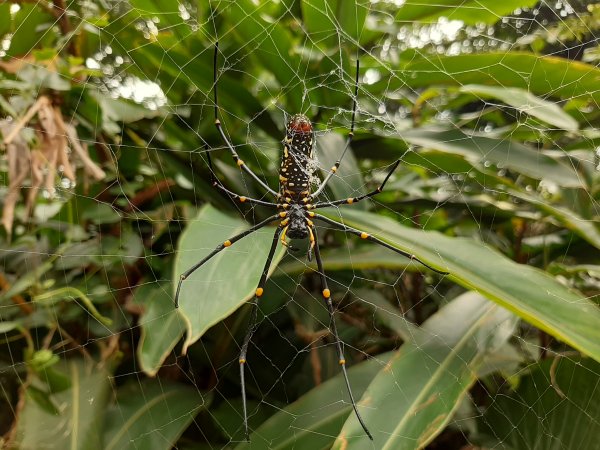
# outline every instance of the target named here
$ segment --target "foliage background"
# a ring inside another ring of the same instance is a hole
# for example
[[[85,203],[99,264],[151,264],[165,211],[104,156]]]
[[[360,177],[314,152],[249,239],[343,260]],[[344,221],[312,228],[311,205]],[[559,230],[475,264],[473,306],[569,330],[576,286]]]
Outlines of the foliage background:
[[[598,309],[600,266],[598,139],[600,70],[597,40],[600,6],[594,2],[479,1],[393,2],[294,0],[268,1],[55,1],[0,3],[0,103],[3,137],[0,199],[3,203],[0,286],[0,430],[7,448],[373,448],[462,448],[469,445],[494,448],[593,448],[599,430],[600,316]],[[355,396],[376,440],[372,445],[362,433],[347,403],[316,275],[304,258],[280,251],[261,306],[261,326],[254,336],[249,359],[251,445],[243,442],[237,356],[250,311],[244,304],[253,293],[271,237],[269,230],[237,244],[187,282],[178,312],[173,309],[173,280],[218,243],[267,215],[262,209],[240,208],[211,188],[204,152],[212,150],[218,175],[231,189],[259,198],[262,194],[236,170],[212,123],[212,52],[218,36],[221,51],[219,77],[221,117],[242,158],[275,187],[284,113],[307,112],[317,125],[320,166],[329,167],[341,149],[349,121],[356,55],[362,64],[356,139],[328,195],[337,198],[368,191],[380,181],[383,170],[400,157],[402,164],[382,195],[368,203],[326,212],[329,216],[370,232],[451,273],[443,278],[390,253],[323,228],[325,269],[330,277]]]

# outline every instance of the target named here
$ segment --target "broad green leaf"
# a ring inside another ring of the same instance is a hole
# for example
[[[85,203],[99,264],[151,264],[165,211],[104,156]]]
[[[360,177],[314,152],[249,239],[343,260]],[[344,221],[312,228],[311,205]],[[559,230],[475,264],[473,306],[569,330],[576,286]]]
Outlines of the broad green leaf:
[[[600,364],[590,359],[583,359],[576,355],[558,356],[526,368],[532,372],[522,378],[516,391],[494,396],[479,422],[481,436],[477,440],[485,444],[484,447],[506,450],[519,449],[551,449],[558,448],[588,450],[597,449],[600,432],[600,390],[597,385],[600,374]]]
[[[382,449],[409,449],[424,448],[449,422],[455,409],[476,379],[476,372],[487,354],[499,348],[512,335],[516,321],[513,315],[474,292],[467,292],[444,307],[424,324],[420,339],[405,343],[373,380],[359,402],[359,409],[374,438],[374,443],[369,440],[354,415],[349,416],[334,445],[333,449],[377,448]]]
[[[250,449],[256,450],[260,449],[281,450],[293,448],[304,449],[322,449],[330,447],[349,414],[353,414],[343,378],[340,374],[313,389],[292,404],[272,416],[250,435],[250,443],[240,443],[235,450]],[[370,359],[357,365],[348,368],[348,375],[355,397],[359,399],[375,375],[387,364],[393,353],[389,352]]]
[[[0,295],[0,302],[4,302],[14,296],[22,293],[40,281],[46,273],[53,268],[53,263],[56,258],[51,257],[47,260],[38,266],[24,274],[8,289],[1,294]]]
[[[480,85],[468,85],[460,88],[461,92],[473,94],[480,97],[487,98],[496,98],[520,111],[528,114],[550,124],[562,129],[570,131],[576,131],[579,127],[577,121],[564,111],[556,104],[543,99],[532,94],[527,90],[519,88],[500,87]]]
[[[253,297],[272,242],[274,231],[273,226],[268,226],[235,243],[218,254],[183,282],[179,299],[180,311],[186,324],[187,336],[184,345],[184,351],[202,336],[206,330],[228,316],[249,299]],[[197,217],[191,222],[181,236],[175,263],[173,280],[179,280],[180,275],[215,249],[218,245],[249,228],[248,224],[241,219],[230,217],[207,205],[200,210]],[[284,248],[279,244],[270,269],[271,274],[285,252]]]
[[[174,448],[178,439],[200,411],[207,408],[210,402],[210,397],[204,396],[195,388],[181,384],[157,382],[135,382],[119,388],[115,402],[106,410],[105,415],[104,450],[125,450],[129,449],[160,450],[168,450]]]
[[[562,223],[564,227],[572,231],[600,250],[600,230],[598,226],[598,221],[582,217],[573,211],[563,206],[551,204],[539,196],[531,195],[531,194],[513,189],[507,191],[513,196],[529,203],[533,205],[540,210],[552,216]]]
[[[19,10],[13,17],[12,31],[13,33],[7,55],[11,57],[21,57],[32,51],[36,46],[40,45],[42,38],[53,35],[54,34],[43,26],[51,27],[55,20],[51,15],[35,4],[21,4]]]
[[[478,292],[518,315],[528,322],[595,359],[600,361],[600,310],[593,302],[561,284],[547,273],[533,267],[516,263],[481,243],[466,238],[451,238],[436,232],[426,232],[405,227],[392,219],[367,212],[357,211],[342,207],[335,211],[327,211],[326,215],[339,221],[342,212],[344,223],[372,234],[405,251],[416,254],[421,259],[437,268],[450,272],[449,279]]]
[[[140,340],[137,346],[137,357],[141,368],[148,376],[155,376],[165,359],[173,350],[185,331],[185,325],[182,318],[175,309],[173,299],[168,285],[145,285],[138,288],[135,293],[134,301],[144,309],[139,321],[139,325],[141,329]]]
[[[81,450],[103,449],[102,438],[102,429],[106,406],[111,390],[112,375],[109,371],[109,361],[100,365],[88,359],[68,359],[64,357],[62,361],[54,367],[70,379],[71,387],[48,397],[49,403],[58,406],[54,415],[34,400],[28,391],[25,392],[25,404],[17,419],[17,427],[15,441],[15,447],[23,450],[48,448],[50,442],[54,448],[61,449]],[[37,395],[43,394],[38,390]]]
[[[301,2],[302,14],[303,21],[307,29],[307,33],[315,44],[323,48],[334,48],[339,45],[340,29],[335,17],[335,12],[339,4],[340,0],[329,1],[325,0],[306,0]],[[350,0],[346,3],[355,3]]]
[[[4,38],[4,35],[10,32],[12,19],[10,13],[11,3],[4,3],[0,5],[0,38]]]
[[[158,109],[152,110],[130,101],[122,99],[115,99],[94,90],[91,95],[96,99],[102,111],[105,121],[115,121],[128,123],[138,121],[142,119],[146,119],[165,116],[165,111]]]
[[[349,149],[344,157],[338,170],[331,179],[327,186],[333,195],[332,199],[339,199],[358,196],[364,193],[364,181],[356,160],[351,149]],[[341,155],[345,145],[346,140],[340,135],[336,133],[329,133],[316,138],[316,149],[317,157],[323,178],[329,173],[330,169]],[[365,201],[356,205],[360,209],[367,209],[368,201]],[[321,199],[326,202],[327,197],[322,194]]]
[[[7,333],[20,327],[20,323],[13,321],[0,321],[0,333]]]
[[[416,340],[423,339],[423,330],[405,318],[400,310],[395,306],[379,292],[375,290],[359,289],[353,293],[355,297],[361,301],[366,307],[372,309],[377,319],[387,327],[393,331],[406,342]]]
[[[508,139],[498,139],[465,133],[458,129],[424,128],[419,128],[404,132],[401,137],[412,144],[428,148],[462,155],[473,162],[481,165],[490,162],[536,179],[547,179],[566,187],[582,187],[582,179],[575,169],[562,163],[538,150]]]
[[[371,2],[368,0],[357,0],[351,1],[339,0],[337,8],[336,20],[337,20],[344,34],[344,37],[352,39],[346,46],[351,50],[351,53],[354,53],[354,46],[358,52],[359,43],[364,30],[366,19],[370,9]]]
[[[250,0],[239,0],[230,4],[226,14],[232,25],[231,31],[237,36],[259,61],[261,65],[273,74],[281,86],[286,87],[288,105],[292,111],[302,111],[303,84],[298,71],[301,62],[299,57],[292,49],[293,37],[284,26],[276,21],[269,22],[262,17],[262,5],[257,5]]]
[[[427,58],[413,59],[401,68],[401,74],[396,73],[390,78],[386,77],[368,88],[374,92],[391,92],[407,86],[412,89],[429,87],[437,85],[462,86],[469,84],[481,84],[525,89],[534,94],[544,98],[551,97],[565,99],[581,98],[600,102],[600,93],[597,88],[600,81],[600,69],[584,63],[551,56],[542,56],[526,52],[492,52],[480,54],[466,54],[451,56],[438,56],[428,55]]]
[[[323,247],[321,251],[325,272],[343,270],[361,270],[378,268],[393,269],[401,272],[407,269],[417,271],[419,268],[411,264],[409,260],[398,256],[397,254],[381,247],[372,245],[365,243],[365,245],[357,246],[350,248],[345,247],[330,249]],[[300,259],[286,261],[280,266],[281,270],[287,273],[304,273],[309,267],[314,270],[317,268],[316,261],[310,262]]]
[[[369,8],[369,2],[364,0],[305,0],[301,2],[302,12],[302,18],[312,42],[322,48],[328,51],[344,44],[344,41],[349,40],[348,47],[356,45],[362,33]]]
[[[468,24],[473,25],[480,23],[494,24],[504,16],[522,7],[531,7],[538,3],[538,0],[506,0],[502,1],[492,0],[437,0],[433,3],[429,4],[421,0],[405,0],[395,16],[396,21],[405,22],[409,23],[418,21],[425,22],[436,22],[438,18],[445,17],[451,20],[461,20]]]

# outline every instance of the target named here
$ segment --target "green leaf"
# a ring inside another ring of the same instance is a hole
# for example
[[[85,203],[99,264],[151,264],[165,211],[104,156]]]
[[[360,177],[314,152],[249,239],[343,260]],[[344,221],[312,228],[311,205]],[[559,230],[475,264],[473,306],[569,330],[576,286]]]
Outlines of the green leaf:
[[[562,448],[592,450],[597,448],[600,434],[600,391],[598,387],[598,375],[600,371],[600,364],[589,359],[582,359],[576,356],[559,356],[527,368],[532,372],[521,379],[518,389],[512,393],[494,396],[485,412],[479,421],[481,433],[486,436],[477,440],[486,442],[485,447],[505,450],[535,448],[545,449]]]
[[[498,87],[481,85],[468,85],[460,88],[461,92],[473,94],[480,97],[487,98],[495,98],[521,111],[559,128],[570,131],[575,131],[579,128],[577,121],[555,104],[531,94],[528,90],[517,88]]]
[[[0,321],[0,333],[7,333],[20,327],[20,323],[13,321]]]
[[[351,149],[349,149],[344,157],[338,170],[328,183],[327,188],[333,193],[332,198],[338,199],[358,196],[364,193],[364,181],[357,162]],[[316,137],[316,148],[317,156],[323,177],[327,175],[343,151],[346,140],[340,135],[336,133],[328,133]],[[356,205],[357,209],[367,209],[369,203],[365,201]]]
[[[135,293],[134,302],[144,309],[139,321],[141,332],[140,340],[137,346],[137,357],[141,368],[148,376],[155,376],[164,361],[181,338],[185,330],[185,325],[182,318],[175,309],[173,299],[167,285],[145,285],[138,288]]]
[[[294,448],[303,449],[320,449],[329,448],[348,416],[353,413],[351,405],[346,401],[347,395],[343,377],[339,374],[324,383],[316,387],[296,401],[279,412],[273,415],[251,434],[250,439],[251,443],[241,443],[235,450],[250,449],[256,450],[260,449],[279,450]],[[379,370],[386,365],[393,353],[389,352],[349,368],[348,373],[349,380],[356,398],[360,398],[367,387]]]
[[[165,116],[165,112],[161,109],[150,109],[132,101],[121,99],[115,99],[94,90],[91,94],[97,101],[101,108],[103,115],[104,121],[115,121],[129,123],[138,121],[144,119],[148,119]]]
[[[43,408],[29,396],[25,398],[25,404],[17,419],[17,426],[15,440],[16,447],[23,449],[36,449],[47,448],[50,442],[54,448],[78,450],[103,449],[101,431],[106,405],[111,389],[111,375],[107,368],[108,362],[99,365],[88,359],[64,359],[56,367],[60,367],[63,375],[69,377],[71,383],[71,387],[48,398],[48,405],[60,405],[54,414],[49,412],[47,408]]]
[[[533,205],[540,210],[554,217],[566,228],[572,231],[600,250],[600,232],[597,221],[592,219],[587,219],[579,215],[573,211],[563,206],[555,205],[551,204],[539,196],[533,195],[513,189],[507,191],[513,196],[529,203]]]
[[[377,268],[392,269],[400,271],[409,270],[419,271],[420,269],[412,264],[408,259],[399,257],[397,254],[381,247],[364,243],[366,244],[354,247],[350,250],[346,247],[331,249],[325,248],[321,249],[324,268],[325,272],[344,270],[365,270]],[[281,270],[289,274],[302,273],[308,268],[317,269],[316,261],[310,262],[300,259],[287,260],[280,266]]]
[[[349,40],[348,47],[357,47],[356,43],[362,34],[367,14],[369,10],[369,2],[364,0],[303,0],[301,4],[303,21],[312,42],[327,51],[331,51],[343,44],[345,40]]]
[[[395,16],[396,21],[409,23],[418,21],[425,22],[436,22],[438,18],[445,17],[451,20],[461,20],[468,24],[475,25],[480,23],[493,24],[500,20],[505,15],[511,13],[517,9],[523,7],[531,7],[538,3],[538,0],[506,0],[502,1],[492,0],[436,0],[434,4],[429,4],[420,0],[405,0]]]
[[[306,0],[301,2],[302,14],[303,22],[312,41],[321,47],[329,49],[337,47],[339,43],[339,37],[340,31],[335,19],[335,12],[340,0],[335,0],[331,1],[325,0]],[[346,3],[354,3],[351,0]]]
[[[396,73],[390,78],[386,77],[368,88],[374,92],[391,92],[406,87],[414,89],[442,85],[461,87],[468,84],[481,84],[504,87],[521,88],[544,98],[553,97],[564,99],[582,98],[600,103],[600,91],[596,88],[600,82],[600,68],[577,61],[570,61],[561,57],[543,56],[526,52],[491,52],[480,54],[466,54],[451,56],[433,56],[429,54],[427,58],[413,59],[401,68],[402,73]]]
[[[184,351],[202,336],[206,330],[228,316],[249,299],[253,297],[271,245],[274,231],[273,227],[265,227],[222,251],[183,282],[180,293],[179,310],[185,321],[187,329],[187,336],[184,345]],[[174,280],[179,280],[180,275],[214,250],[220,244],[250,227],[242,220],[225,215],[209,205],[205,205],[181,235],[174,267]],[[270,274],[274,269],[286,250],[280,245],[271,263]]]
[[[164,382],[137,382],[131,383],[119,389],[115,403],[105,412],[104,450],[125,450],[129,449],[162,450],[168,450],[174,447],[178,439],[200,411],[208,407],[211,398],[202,395],[197,389],[181,384],[168,383]]]
[[[21,57],[32,51],[40,42],[47,32],[50,37],[53,33],[44,27],[46,24],[49,29],[54,22],[53,17],[35,4],[21,4],[18,12],[14,15],[12,27],[13,35],[10,42],[10,46],[7,52],[7,56],[12,57]]]
[[[446,425],[462,399],[476,379],[476,371],[483,361],[485,355],[501,346],[513,334],[515,322],[513,315],[474,292],[467,292],[444,307],[424,324],[421,338],[403,345],[386,366],[378,373],[362,396],[358,406],[363,418],[373,435],[374,443],[370,441],[354,415],[350,415],[332,448],[337,449],[370,448],[409,449],[424,448]]]
[[[0,5],[0,39],[2,39],[6,34],[10,32],[11,26],[11,22],[12,20],[10,12],[11,4],[7,2]]]
[[[561,284],[547,273],[530,266],[518,264],[481,243],[466,238],[451,238],[435,232],[426,232],[405,227],[392,219],[367,212],[357,211],[342,207],[337,210],[324,212],[330,218],[339,220],[342,212],[344,223],[379,237],[392,245],[415,255],[433,266],[450,272],[449,278],[469,289],[475,289],[482,294],[518,315],[528,322],[595,359],[600,361],[600,311],[593,302]]]
[[[249,0],[239,0],[231,3],[227,11],[227,16],[232,26],[231,31],[236,34],[244,45],[250,48],[253,56],[257,58],[262,66],[273,74],[281,86],[284,86],[287,94],[288,106],[294,111],[302,111],[302,99],[304,94],[303,85],[299,77],[298,68],[301,63],[299,56],[292,49],[293,38],[287,29],[277,21],[269,22],[262,17],[262,7]]]
[[[425,128],[418,128],[403,132],[402,138],[412,144],[432,149],[463,155],[469,160],[480,165],[490,162],[536,179],[547,179],[566,187],[581,187],[582,183],[581,177],[574,168],[562,163],[538,150],[526,146],[518,142],[507,139],[497,139],[465,133],[457,129]]]

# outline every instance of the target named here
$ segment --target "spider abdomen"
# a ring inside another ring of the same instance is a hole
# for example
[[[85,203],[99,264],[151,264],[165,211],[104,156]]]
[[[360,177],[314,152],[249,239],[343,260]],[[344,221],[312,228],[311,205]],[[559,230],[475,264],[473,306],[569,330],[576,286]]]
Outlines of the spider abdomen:
[[[284,140],[284,146],[280,169],[280,193],[283,195],[297,197],[310,190],[310,182],[312,174],[311,164],[313,156],[314,133],[310,120],[304,115],[298,114],[291,118],[286,127],[286,136]]]

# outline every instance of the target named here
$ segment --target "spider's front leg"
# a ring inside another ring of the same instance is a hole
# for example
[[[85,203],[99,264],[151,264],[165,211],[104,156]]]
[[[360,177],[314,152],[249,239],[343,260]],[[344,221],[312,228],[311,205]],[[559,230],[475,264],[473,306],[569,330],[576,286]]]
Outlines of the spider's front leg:
[[[242,203],[248,202],[249,203],[256,204],[273,208],[277,208],[279,206],[278,204],[240,195],[227,189],[217,177],[214,171],[210,154],[208,151],[206,154],[211,177],[211,182],[213,186],[228,195],[231,199],[236,200]]]
[[[179,296],[182,284],[187,278],[207,262],[224,249],[229,247],[242,238],[258,230],[266,225],[279,219],[281,215],[276,215],[270,217],[246,230],[234,236],[220,244],[208,255],[200,261],[187,270],[181,275],[177,286],[175,298],[175,307],[179,308]]]
[[[397,160],[391,169],[387,174],[385,178],[381,184],[374,190],[366,194],[356,197],[350,197],[346,199],[335,200],[330,202],[319,202],[312,205],[313,210],[314,209],[335,206],[345,204],[351,204],[356,203],[366,198],[369,198],[382,192],[388,180],[399,165],[400,161],[401,160]]]
[[[213,63],[214,91],[214,116],[215,120],[214,123],[220,135],[230,152],[236,164],[249,175],[268,192],[276,198],[279,197],[278,193],[273,190],[250,169],[239,156],[224,132],[223,128],[218,116],[218,103],[217,80],[217,70],[218,48],[218,42],[216,42],[215,47]]]
[[[419,263],[425,267],[441,275],[448,275],[448,272],[437,269],[421,260],[415,255],[405,251],[396,248],[382,240],[367,233],[353,228],[318,214],[314,214],[315,218],[333,226],[339,230],[351,233],[363,239],[365,239],[387,248],[399,254]]]

